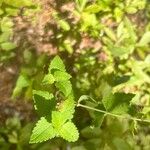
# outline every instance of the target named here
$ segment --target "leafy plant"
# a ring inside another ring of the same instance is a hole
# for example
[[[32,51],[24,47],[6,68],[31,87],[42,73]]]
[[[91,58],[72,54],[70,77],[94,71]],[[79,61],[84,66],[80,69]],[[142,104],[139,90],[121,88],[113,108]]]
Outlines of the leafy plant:
[[[56,56],[51,62],[49,67],[48,70],[48,74],[46,74],[43,80],[42,84],[46,85],[50,85],[54,88],[55,88],[53,93],[51,90],[51,92],[43,90],[44,91],[35,90],[33,91],[33,95],[36,109],[39,113],[41,117],[39,121],[37,122],[36,126],[33,130],[33,132],[30,139],[30,143],[36,143],[45,141],[51,139],[55,137],[61,137],[70,142],[73,142],[77,140],[79,135],[78,131],[72,120],[73,117],[75,104],[74,99],[72,87],[70,80],[68,80],[72,77],[67,73],[64,65],[62,61],[59,56]]]
[[[21,61],[18,78],[12,96],[13,99],[19,98],[29,100],[33,97],[34,103],[34,107],[39,117],[30,139],[30,143],[37,143],[28,145],[29,138],[25,140],[25,144],[20,144],[19,133],[6,134],[9,133],[1,131],[2,135],[0,138],[1,145],[9,149],[9,145],[17,145],[18,150],[23,149],[35,149],[39,150],[60,149],[64,150],[68,149],[75,150],[118,150],[122,149],[126,150],[130,150],[150,149],[149,125],[150,121],[150,57],[149,53],[150,43],[150,25],[149,21],[150,15],[150,5],[148,1],[144,0],[99,0],[93,1],[89,0],[61,1],[49,1],[43,0],[38,2],[42,9],[36,15],[39,21],[35,20],[31,24],[32,9],[22,9],[23,13],[20,15],[27,15],[28,22],[32,26],[27,27],[27,31],[22,31],[27,33],[27,39],[22,40],[21,51],[17,55]],[[13,42],[13,28],[15,24],[12,21],[13,16],[17,16],[22,4],[29,8],[30,2],[22,0],[22,3],[14,0],[6,0],[0,9],[1,23],[4,25],[3,30],[8,29],[7,34],[1,32],[2,35],[0,39],[1,53],[0,58],[6,58],[9,54],[13,54],[16,46]],[[65,62],[65,66],[60,58],[56,56],[49,65],[49,60],[57,52]],[[66,73],[66,68],[71,74]],[[19,103],[19,99],[14,103]],[[22,139],[24,139],[24,133],[23,132]],[[31,133],[28,129],[26,132]],[[22,34],[17,35],[22,37]],[[47,141],[43,143],[40,142]]]
[[[30,0],[23,0],[19,1],[15,0],[5,0],[7,1],[0,0],[0,55],[0,62],[4,62],[15,56],[15,54],[14,50],[17,46],[16,43],[13,42],[13,31],[14,25],[12,17],[14,17],[18,16],[19,13],[21,8],[25,7],[29,7],[33,6],[33,2]]]

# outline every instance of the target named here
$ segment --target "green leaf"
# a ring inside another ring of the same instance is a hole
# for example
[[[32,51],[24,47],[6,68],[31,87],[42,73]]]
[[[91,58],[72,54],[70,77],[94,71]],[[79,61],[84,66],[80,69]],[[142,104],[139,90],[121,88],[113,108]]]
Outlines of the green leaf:
[[[29,124],[28,122],[25,126],[21,127],[20,131],[19,132],[19,142],[18,140],[19,144],[23,145],[29,142],[30,136],[32,131],[33,125],[33,124],[31,121]]]
[[[122,20],[124,13],[122,9],[118,7],[117,6],[114,10],[114,17],[115,17],[117,22],[120,22]]]
[[[4,32],[12,32],[12,28],[14,24],[13,23],[11,19],[7,17],[4,17],[1,21],[1,31]]]
[[[125,9],[127,13],[132,14],[136,13],[137,12],[137,8],[136,8],[132,6],[129,6]]]
[[[117,37],[118,39],[121,38],[121,37],[124,33],[124,22],[122,22],[118,25],[117,30]]]
[[[57,111],[53,111],[52,114],[52,124],[56,130],[59,130],[62,126],[67,120],[67,119],[61,112]]]
[[[128,112],[130,106],[130,102],[135,95],[133,94],[117,93],[114,94],[110,92],[111,93],[107,93],[103,98],[102,101],[105,108],[108,112],[111,112],[117,114],[124,114]]]
[[[9,40],[11,36],[11,33],[9,32],[3,32],[0,36],[0,43],[1,43],[5,42]]]
[[[66,100],[61,103],[59,107],[60,107],[59,110],[60,111],[53,111],[52,114],[52,123],[54,127],[58,129],[59,128],[68,120],[72,119],[73,118],[73,114],[75,110],[74,109],[75,106],[73,97],[71,94]]]
[[[150,43],[150,31],[149,31],[145,33],[144,34],[138,44],[140,46],[145,46]]]
[[[86,30],[86,28],[91,27],[95,28],[93,27],[98,26],[99,23],[97,19],[95,14],[90,14],[86,12],[85,12],[83,13],[82,14],[82,18],[83,22],[82,26],[82,30]]]
[[[42,83],[45,84],[53,84],[55,81],[55,79],[53,75],[49,73],[50,74],[47,74],[45,75],[43,80]]]
[[[95,4],[93,4],[91,5],[85,8],[87,9],[83,10],[89,13],[97,13],[101,11],[102,10],[103,10],[102,6]]]
[[[61,81],[65,81],[70,79],[71,77],[71,75],[65,72],[59,71],[55,71],[54,73],[54,77],[57,82]]]
[[[73,52],[73,48],[70,41],[69,40],[65,40],[63,44],[64,49],[70,54],[74,53]]]
[[[150,83],[150,77],[143,69],[144,66],[146,66],[146,64],[139,65],[141,64],[137,61],[134,61],[131,63],[132,71],[139,80],[140,82],[140,80],[144,82],[142,83],[147,82],[145,83]]]
[[[134,48],[134,46],[132,45],[126,46],[128,47],[122,46],[109,45],[108,47],[114,57],[121,57],[127,55],[128,55],[133,52]]]
[[[51,138],[56,136],[56,137],[60,136],[69,141],[76,141],[78,138],[78,132],[75,126],[72,122],[70,122],[73,117],[73,114],[75,110],[74,96],[73,95],[71,82],[68,80],[72,77],[67,73],[66,72],[65,67],[62,61],[59,56],[56,56],[51,62],[49,68],[49,72],[44,78],[42,82],[46,84],[52,84],[56,81],[55,85],[57,89],[57,92],[62,92],[61,94],[62,98],[58,106],[57,104],[53,94],[49,93],[48,91],[34,90],[33,93],[33,98],[35,103],[35,107],[38,112],[40,116],[45,117],[44,120],[42,119],[43,124],[39,121],[37,125],[33,131],[33,133],[31,137],[30,143],[36,143],[41,142],[47,140],[49,136],[45,137],[46,132],[47,128],[46,127],[50,128],[51,131],[52,129],[52,135],[50,135],[50,139]],[[66,132],[70,132],[70,129],[74,132],[73,133],[69,135],[65,135],[69,133]],[[44,125],[44,129],[39,129],[41,124],[41,128],[43,128]],[[47,122],[51,120],[51,123]],[[69,125],[70,127],[69,131],[68,129]],[[39,136],[42,135],[42,137]]]
[[[56,133],[53,127],[52,128],[52,124],[47,121],[43,116],[37,123],[35,127],[32,132],[31,138],[30,139],[30,143],[37,143],[41,142],[46,141],[55,137],[56,135]]]
[[[1,16],[4,12],[1,8],[0,10],[0,14]]]
[[[75,104],[73,96],[71,96],[69,95],[67,99],[60,104],[60,106],[59,110],[65,117],[65,118],[69,119],[69,120],[73,118],[73,114],[75,111]]]
[[[21,8],[19,7],[32,6],[33,5],[31,0],[5,0],[4,2],[9,5],[14,7]]]
[[[62,102],[62,108],[61,106],[59,110],[62,112],[66,111],[70,111],[74,110],[75,106],[74,97],[71,95],[70,94],[66,100]]]
[[[12,98],[15,98],[20,95],[20,94],[23,89],[24,88],[29,86],[30,84],[29,79],[24,75],[20,75],[18,79],[15,87],[13,91]]]
[[[114,145],[116,150],[132,150],[131,146],[124,140],[121,138],[115,137],[117,138],[114,138],[112,142],[113,142]]]
[[[4,42],[6,43],[2,43],[1,46],[2,49],[8,51],[12,50],[16,48],[16,44],[9,42]]]
[[[40,116],[46,116],[49,120],[51,117],[51,111],[54,110],[56,104],[53,94],[50,93],[46,91],[35,91],[34,89],[33,93],[33,97],[35,105],[35,107],[37,111]]]
[[[111,40],[116,41],[116,39],[117,41],[116,36],[111,28],[109,28],[105,27],[104,30],[106,34]]]
[[[18,133],[14,132],[13,133],[8,135],[8,139],[9,143],[13,144],[17,144],[18,143],[18,139],[17,134]]]
[[[72,86],[70,81],[66,80],[68,81],[65,81],[57,82],[55,85],[66,97],[70,94],[72,90]]]
[[[25,63],[28,64],[32,62],[33,60],[33,54],[29,49],[25,49],[23,53],[23,58]]]
[[[83,11],[84,7],[85,9],[86,3],[89,1],[87,0],[76,0],[76,2],[78,6],[79,11]]]
[[[127,30],[129,34],[130,41],[133,45],[135,43],[137,39],[137,34],[136,36],[135,30],[131,21],[126,17],[125,16],[124,22]]]
[[[93,128],[89,127],[91,126],[87,126],[81,130],[81,132],[82,136],[88,139],[97,138],[101,136],[101,131],[99,127]]]
[[[49,71],[50,73],[52,69],[54,69],[62,71],[66,71],[65,66],[63,62],[59,56],[55,56],[53,60],[51,62],[49,67]]]
[[[6,8],[5,10],[7,14],[11,16],[15,16],[18,15],[19,9],[11,8]]]
[[[47,91],[33,90],[33,95],[38,95],[42,97],[46,100],[49,100],[55,97],[54,96],[52,93],[50,93]]]
[[[144,81],[139,79],[138,77],[133,75],[134,76],[131,76],[129,80],[126,82],[124,82],[113,87],[113,91],[114,93],[118,92],[123,89],[123,88],[128,87],[129,89],[135,86],[137,86],[141,85]]]
[[[60,27],[61,28],[65,31],[69,31],[70,29],[70,25],[68,24],[69,23],[64,20],[59,20],[58,23]]]
[[[68,122],[66,123],[60,128],[59,133],[61,137],[70,142],[74,142],[78,140],[79,136],[78,130],[77,129],[75,125],[71,122]]]

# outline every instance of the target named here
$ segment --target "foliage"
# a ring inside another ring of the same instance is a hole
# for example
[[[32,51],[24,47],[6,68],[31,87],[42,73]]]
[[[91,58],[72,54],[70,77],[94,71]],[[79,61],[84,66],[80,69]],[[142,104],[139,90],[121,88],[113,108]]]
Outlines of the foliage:
[[[150,149],[150,138],[149,134],[150,110],[150,56],[149,52],[150,44],[150,5],[149,1],[143,0],[95,0],[55,1],[46,3],[46,0],[43,0],[44,4],[40,13],[35,14],[41,19],[33,20],[37,26],[32,26],[28,29],[36,28],[35,32],[30,36],[31,40],[25,39],[20,48],[17,48],[13,41],[13,29],[16,23],[12,21],[14,17],[19,15],[18,12],[22,6],[32,9],[32,4],[27,0],[21,2],[7,0],[5,5],[0,2],[0,10],[1,22],[0,44],[1,50],[0,61],[6,62],[5,60],[15,55],[21,59],[19,66],[18,64],[19,72],[18,77],[11,97],[13,100],[21,98],[31,100],[33,96],[34,107],[39,117],[40,117],[34,128],[30,139],[30,143],[37,143],[28,145],[30,135],[29,134],[24,144],[17,146],[18,150],[23,149],[37,149],[46,150],[50,149],[93,150],[133,150]],[[6,149],[7,145],[12,146],[14,138],[16,146],[18,143],[15,137],[19,137],[18,131],[23,127],[17,130],[17,134],[0,131],[2,149]],[[22,50],[21,54],[13,52],[16,49]],[[57,56],[53,57],[51,52],[56,50]],[[4,137],[8,137],[8,143],[6,141]],[[23,34],[30,34],[28,31]],[[14,137],[10,141],[9,137]],[[7,4],[13,3],[11,6]],[[28,15],[29,19],[32,15]],[[33,101],[25,101],[29,103]]]
[[[14,23],[12,17],[14,17],[18,16],[19,13],[21,8],[25,7],[29,7],[33,6],[33,4],[31,0],[20,0],[22,1],[14,0],[5,0],[7,1],[0,0],[0,62],[5,62],[9,59],[14,57],[15,55],[14,49],[17,47],[17,44],[13,42],[13,31]]]
[[[34,127],[33,132],[31,136],[30,143],[36,143],[44,141],[51,139],[55,137],[61,137],[70,142],[73,142],[77,140],[79,135],[77,130],[74,124],[71,119],[72,119],[74,111],[74,98],[72,88],[72,86],[69,80],[71,76],[67,73],[66,72],[65,67],[62,61],[59,56],[56,56],[51,62],[48,70],[48,74],[44,77],[44,84],[50,84],[49,80],[45,80],[46,79],[48,75],[50,77],[50,81],[52,81],[51,84],[54,84],[57,89],[54,94],[47,92],[49,91],[39,91],[35,90],[33,93],[35,103],[35,107],[42,117],[40,119],[37,123],[35,129]],[[43,99],[40,98],[42,97]]]

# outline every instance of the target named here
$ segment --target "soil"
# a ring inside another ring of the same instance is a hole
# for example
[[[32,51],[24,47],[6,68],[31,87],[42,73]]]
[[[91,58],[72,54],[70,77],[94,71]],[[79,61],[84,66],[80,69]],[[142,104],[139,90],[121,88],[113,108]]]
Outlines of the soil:
[[[33,106],[32,102],[26,101],[20,98],[16,100],[15,101],[11,99],[11,96],[13,89],[14,88],[17,76],[17,65],[12,65],[10,66],[5,66],[7,67],[1,66],[0,69],[0,123],[3,124],[8,118],[16,116],[19,117],[20,120],[24,122],[33,120],[35,116],[34,113]]]

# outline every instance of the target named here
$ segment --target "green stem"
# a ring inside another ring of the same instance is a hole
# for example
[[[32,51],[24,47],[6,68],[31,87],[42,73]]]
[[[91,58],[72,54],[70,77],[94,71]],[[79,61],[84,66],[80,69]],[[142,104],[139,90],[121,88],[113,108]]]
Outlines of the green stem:
[[[106,111],[94,108],[89,106],[83,105],[79,103],[78,102],[77,107],[81,107],[95,111],[102,113],[106,115],[108,115],[119,118],[125,119],[132,120],[140,122],[143,122],[150,123],[150,120],[143,119],[143,120],[139,118],[129,117],[121,115],[114,114]]]

